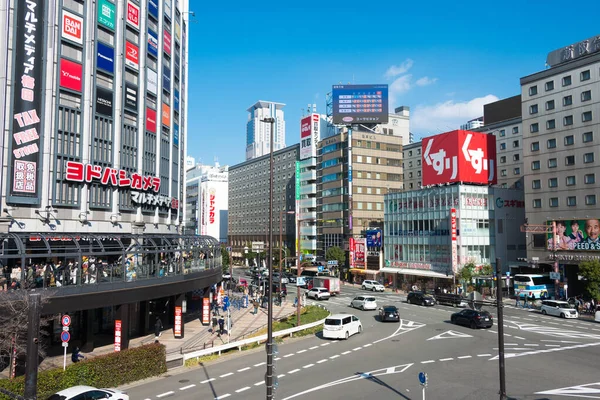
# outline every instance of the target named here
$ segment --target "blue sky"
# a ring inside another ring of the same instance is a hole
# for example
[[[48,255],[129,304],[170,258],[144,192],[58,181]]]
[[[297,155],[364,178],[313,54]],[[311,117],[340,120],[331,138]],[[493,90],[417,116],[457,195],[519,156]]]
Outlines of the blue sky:
[[[520,93],[519,78],[543,70],[547,53],[562,46],[600,34],[596,13],[589,6],[581,8],[565,2],[529,0],[496,2],[492,7],[484,1],[429,2],[356,1],[300,2],[278,1],[243,2],[233,1],[209,2],[190,0],[190,10],[196,12],[190,25],[188,146],[187,153],[205,164],[213,164],[216,157],[221,165],[235,165],[245,160],[245,131],[248,107],[258,100],[268,100],[285,103],[286,145],[299,143],[299,121],[308,103],[317,103],[317,112],[326,113],[325,98],[332,84],[353,82],[357,84],[386,83],[390,86],[390,110],[399,105],[411,107],[411,130],[417,138],[454,129],[460,124],[483,114],[483,104]]]

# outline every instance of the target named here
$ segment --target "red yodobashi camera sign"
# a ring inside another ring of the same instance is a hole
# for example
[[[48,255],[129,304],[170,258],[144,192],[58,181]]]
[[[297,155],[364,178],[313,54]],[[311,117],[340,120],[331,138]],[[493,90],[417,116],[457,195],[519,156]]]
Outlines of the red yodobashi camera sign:
[[[496,146],[495,135],[461,130],[456,130],[422,139],[422,153],[423,185],[433,185],[437,184],[459,182],[492,185],[497,183],[496,168]]]

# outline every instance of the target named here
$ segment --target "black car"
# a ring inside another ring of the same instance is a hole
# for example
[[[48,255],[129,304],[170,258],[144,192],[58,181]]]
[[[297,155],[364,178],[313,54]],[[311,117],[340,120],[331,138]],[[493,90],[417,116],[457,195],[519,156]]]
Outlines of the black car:
[[[438,293],[434,296],[438,304],[442,304],[447,305],[454,307],[459,307],[464,303],[466,303],[466,301],[461,295],[449,293]]]
[[[410,292],[407,297],[407,303],[412,304],[416,304],[424,306],[433,306],[437,303],[435,299],[432,295],[426,294],[422,292]]]
[[[391,321],[396,322],[400,322],[400,318],[399,311],[397,307],[392,305],[389,305],[379,308],[379,313],[380,321],[382,322]]]
[[[485,311],[478,311],[469,309],[465,309],[457,313],[451,314],[451,322],[455,324],[463,325],[468,326],[473,329],[482,328],[491,328],[493,325],[493,320],[492,316],[489,312]]]

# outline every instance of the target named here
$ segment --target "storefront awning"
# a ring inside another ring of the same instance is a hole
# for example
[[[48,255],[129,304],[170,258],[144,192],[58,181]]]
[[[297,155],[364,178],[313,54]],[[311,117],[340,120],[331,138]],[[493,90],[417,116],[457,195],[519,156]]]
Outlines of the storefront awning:
[[[452,279],[454,277],[451,275],[446,275],[445,273],[441,273],[428,270],[409,269],[384,267],[386,268],[380,268],[380,272],[389,273],[394,273],[398,274],[411,275],[431,277],[442,278]]]
[[[350,270],[348,270],[352,273],[363,274],[371,274],[375,275],[379,273],[381,271],[377,270],[372,270],[357,268],[350,268]]]

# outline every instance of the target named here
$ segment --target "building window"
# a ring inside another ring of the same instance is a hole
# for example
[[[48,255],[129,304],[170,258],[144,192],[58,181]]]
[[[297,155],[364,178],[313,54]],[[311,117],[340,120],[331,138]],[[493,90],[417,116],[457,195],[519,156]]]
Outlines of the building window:
[[[514,168],[514,175],[520,175],[520,169],[521,168],[518,167]]]
[[[529,109],[530,114],[534,114],[538,113],[538,105],[536,104],[530,106],[530,111]]]
[[[593,140],[593,132],[586,132],[582,134],[583,142],[585,143],[592,142]]]
[[[519,161],[520,159],[520,155],[518,154],[514,154],[513,157],[513,161]]]
[[[563,119],[563,124],[564,126],[568,126],[573,125],[573,116],[571,115],[569,116],[565,116]]]
[[[506,156],[501,156],[500,159],[500,163],[506,163]]]
[[[564,141],[565,146],[569,146],[574,144],[574,136],[572,135],[567,135],[569,136],[565,136]]]
[[[596,195],[586,195],[585,199],[586,205],[596,205]]]
[[[501,143],[500,145],[500,149],[503,150],[507,149],[506,148],[506,143]]]
[[[558,179],[556,178],[552,178],[548,179],[548,185],[550,188],[554,188],[558,187]]]
[[[512,132],[513,134],[517,134],[519,133],[519,129],[517,125],[516,127],[514,127],[512,128]]]
[[[531,133],[535,133],[539,132],[539,125],[538,123],[534,123],[530,125],[530,131]]]
[[[555,108],[555,104],[554,100],[551,100],[546,102],[546,109],[547,111],[552,110]]]
[[[568,196],[567,199],[567,206],[574,207],[572,206],[576,206],[576,196]]]
[[[372,157],[368,156],[366,158],[366,163],[371,164],[372,164]],[[411,167],[413,166],[411,165],[410,165]]]
[[[581,94],[581,101],[583,102],[592,100],[591,99],[591,90],[586,90],[588,91],[583,91]]]
[[[570,74],[569,76],[562,77],[562,86],[567,86],[571,85],[572,81]]]
[[[546,91],[550,91],[554,89],[554,83],[553,81],[549,81],[545,83],[545,89]]]
[[[572,105],[572,95],[568,95],[568,96],[563,97],[563,106],[568,106]]]
[[[584,163],[590,163],[594,162],[594,154],[593,152],[591,153],[585,153],[584,156]]]
[[[503,129],[499,131],[499,135],[500,137],[504,137],[505,135],[505,130]]]
[[[551,119],[546,122],[546,128],[549,129],[555,129],[555,119]]]
[[[412,157],[413,153],[412,151],[413,150],[409,151],[409,157]]]
[[[588,122],[592,120],[592,111],[587,111],[582,113],[582,122]]]
[[[513,148],[518,148],[519,146],[519,140],[515,140],[514,142],[513,140]]]
[[[358,187],[356,188],[357,194],[362,194],[362,187]]]
[[[413,178],[413,172],[409,172],[409,178]]]
[[[547,148],[550,149],[556,148],[556,139],[552,138],[554,139],[548,139],[547,142]]]
[[[574,176],[567,176],[566,179],[566,185],[569,186],[574,186],[576,183],[576,177]]]
[[[538,91],[537,90],[537,86],[534,85],[534,86],[529,87],[529,95],[532,96],[537,95]]]
[[[548,160],[548,168],[556,168],[557,166],[557,160],[556,158],[552,158]]]
[[[533,161],[531,165],[532,170],[538,170],[540,169],[540,165],[541,165],[539,160],[535,160],[537,161]]]
[[[358,155],[357,156],[356,162],[358,163],[362,163],[363,161],[362,156]]]
[[[575,165],[575,156],[571,155],[572,156],[566,156],[565,159],[565,164],[566,166],[570,166]]]
[[[358,202],[356,203],[356,207],[358,210],[362,210],[363,208],[363,204],[362,202]]]
[[[593,173],[591,174],[586,174],[584,177],[584,183],[587,184],[594,184],[595,182],[595,174]]]
[[[585,81],[589,80],[591,75],[590,74],[590,70],[585,70],[587,71],[582,71],[580,74],[580,81]]]
[[[502,177],[506,177],[507,175],[507,171],[508,170],[505,169],[501,170],[501,175]]]
[[[541,199],[533,199],[533,208],[541,208],[542,203]]]
[[[532,181],[532,189],[540,189],[541,187],[541,180],[537,179]]]
[[[532,142],[531,145],[531,150],[532,152],[539,151],[539,142]]]
[[[559,203],[557,196],[549,199],[549,206],[553,208],[558,207]]]
[[[372,177],[371,174],[372,176],[371,172],[367,172],[366,174],[366,178],[369,179],[373,178]]]

